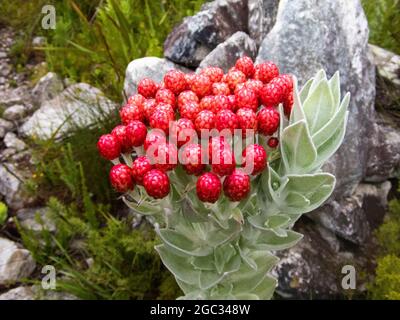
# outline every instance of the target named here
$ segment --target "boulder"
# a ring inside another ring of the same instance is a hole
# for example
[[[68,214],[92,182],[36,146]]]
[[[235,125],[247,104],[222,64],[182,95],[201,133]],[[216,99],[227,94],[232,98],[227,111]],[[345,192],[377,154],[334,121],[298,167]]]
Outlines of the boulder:
[[[174,28],[167,38],[164,44],[164,55],[169,59],[179,64],[189,67],[197,67],[204,58],[219,44],[238,31],[242,31],[247,32],[248,18],[248,11],[247,0],[216,0],[204,4],[199,12],[195,15],[184,19],[183,22]]]
[[[392,116],[391,116],[385,112],[379,112],[375,120],[374,125],[375,129],[373,130],[378,133],[371,137],[369,154],[366,175],[364,179],[365,181],[374,182],[382,182],[389,179],[398,177],[400,166],[400,132],[398,124],[396,124]]]
[[[20,249],[16,243],[4,238],[0,238],[0,284],[4,284],[20,280],[29,276],[35,269],[36,265],[31,255],[28,250],[24,249]]]
[[[35,139],[43,140],[51,138],[61,139],[69,134],[76,128],[89,128],[93,127],[100,121],[117,110],[116,104],[106,98],[100,90],[85,83],[78,83],[67,88],[53,99],[44,102],[38,110],[24,123],[20,129],[20,133],[24,136],[28,136]]]
[[[277,265],[271,272],[278,280],[278,286],[275,292],[280,296],[287,299],[341,299],[349,294],[354,294],[354,290],[344,290],[341,285],[343,277],[346,276],[342,272],[344,266],[351,265],[355,267],[356,273],[356,293],[363,293],[365,290],[365,285],[366,279],[361,279],[358,275],[367,268],[370,268],[370,259],[365,258],[366,254],[362,252],[352,253],[346,245],[331,232],[303,218],[296,226],[296,231],[304,234],[304,238],[295,246],[291,248],[278,253],[280,260]]]
[[[33,203],[34,199],[29,195],[27,193],[24,187],[24,181],[31,176],[30,170],[18,168],[16,164],[4,162],[0,164],[0,195],[3,195],[7,204],[9,208],[13,210],[17,210],[28,206]]]
[[[166,72],[172,69],[179,69],[185,72],[189,72],[189,70],[178,66],[172,62],[168,60],[154,57],[146,57],[131,61],[128,66],[126,70],[126,75],[124,85],[124,90],[126,97],[128,97],[136,93],[137,93],[137,86],[140,80],[144,78],[150,78],[157,82],[161,82]]]
[[[332,231],[341,238],[361,246],[365,245],[373,235],[374,230],[382,223],[385,214],[387,210],[387,197],[391,187],[391,183],[388,181],[378,185],[361,183],[351,196],[340,199],[331,199],[327,204],[307,215],[313,220],[324,227]]]
[[[374,45],[369,45],[373,57],[373,61],[377,68],[379,75],[384,78],[388,80],[396,86],[400,87],[400,56],[394,53]]]
[[[256,56],[257,52],[257,46],[254,40],[251,39],[246,33],[239,31],[233,35],[225,41],[217,46],[214,50],[209,53],[200,64],[199,68],[204,68],[208,66],[217,66],[222,68],[227,73],[229,69],[234,66],[237,59],[245,55],[251,57],[253,60]]]
[[[302,84],[323,67],[330,77],[339,69],[341,76],[341,88],[343,93],[347,91],[351,93],[350,112],[345,140],[342,146],[326,165],[325,170],[332,172],[337,178],[337,184],[334,196],[339,197],[351,194],[360,181],[364,178],[367,167],[370,138],[375,135],[372,119],[375,119],[374,103],[375,95],[375,70],[370,60],[368,44],[368,35],[369,31],[367,21],[359,0],[327,0],[317,6],[313,1],[305,0],[291,1],[281,0],[275,25],[263,41],[257,59],[258,63],[268,60],[275,61],[283,73],[294,73]]]
[[[248,0],[248,8],[249,12],[248,25],[248,30],[250,37],[256,41],[257,45],[260,45],[262,41],[272,28],[276,21],[276,17],[279,5],[279,0]]]
[[[33,101],[35,105],[39,106],[46,101],[55,98],[58,94],[62,92],[64,88],[64,85],[62,80],[57,74],[53,72],[49,72],[44,76],[40,79],[32,91],[32,95]]]

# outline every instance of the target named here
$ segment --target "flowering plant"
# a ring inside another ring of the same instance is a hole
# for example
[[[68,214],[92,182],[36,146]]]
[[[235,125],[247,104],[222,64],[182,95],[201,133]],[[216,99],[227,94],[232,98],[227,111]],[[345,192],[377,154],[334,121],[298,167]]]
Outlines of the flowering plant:
[[[338,149],[344,137],[348,114],[349,93],[341,101],[339,73],[328,80],[324,71],[320,71],[299,90],[295,77],[280,74],[276,65],[269,61],[255,66],[250,58],[242,56],[227,74],[217,67],[208,67],[195,74],[185,74],[174,69],[167,73],[161,85],[148,78],[140,81],[137,91],[120,110],[122,123],[110,133],[99,138],[98,147],[102,156],[115,162],[110,174],[111,183],[116,190],[123,193],[122,200],[135,212],[156,217],[155,229],[162,242],[156,249],[165,265],[172,273],[184,293],[183,299],[269,299],[273,294],[277,281],[268,274],[278,260],[274,252],[294,246],[303,236],[291,229],[300,216],[317,208],[329,197],[335,187],[335,176],[321,171],[322,166]]]

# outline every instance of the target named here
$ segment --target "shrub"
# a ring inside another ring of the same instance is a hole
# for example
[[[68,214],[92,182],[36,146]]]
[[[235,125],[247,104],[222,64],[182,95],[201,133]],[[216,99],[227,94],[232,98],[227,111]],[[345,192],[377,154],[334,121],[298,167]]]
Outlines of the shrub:
[[[375,299],[400,299],[400,199],[393,199],[389,205],[389,213],[384,222],[377,231],[376,234],[381,250],[380,255],[377,260],[376,276],[372,283],[368,286],[370,298]]]
[[[370,42],[397,53],[400,54],[400,0],[363,0],[362,3],[369,22],[370,32]]]

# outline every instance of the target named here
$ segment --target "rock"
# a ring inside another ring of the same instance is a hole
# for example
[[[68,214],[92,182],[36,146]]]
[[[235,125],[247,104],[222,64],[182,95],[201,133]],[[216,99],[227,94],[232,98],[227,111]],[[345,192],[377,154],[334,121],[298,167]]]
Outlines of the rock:
[[[0,139],[3,139],[6,133],[6,132],[5,128],[1,127],[0,128]]]
[[[27,277],[34,271],[36,265],[31,255],[28,250],[24,249],[20,249],[15,242],[9,240],[4,238],[0,238],[0,284],[5,284],[9,282],[17,281]]]
[[[377,66],[378,74],[382,77],[388,80],[397,86],[400,86],[400,56],[395,54],[394,53],[379,47],[370,44],[369,46],[373,57],[373,63]]]
[[[48,208],[44,207],[38,208],[27,208],[21,209],[17,211],[16,215],[22,227],[29,230],[39,232],[45,229],[51,232],[55,232],[56,228],[54,222],[49,218],[48,213]]]
[[[5,145],[7,148],[11,148],[17,151],[18,152],[25,150],[27,147],[25,143],[17,137],[14,133],[10,132],[9,132],[5,135],[4,140]]]
[[[6,109],[3,114],[4,119],[13,121],[17,121],[21,120],[26,116],[27,112],[27,110],[25,106],[23,105],[17,104],[19,105],[14,105]]]
[[[220,44],[204,58],[199,67],[200,68],[204,68],[208,66],[217,66],[222,68],[226,72],[235,65],[236,60],[242,56],[246,55],[254,59],[257,53],[257,46],[254,40],[251,39],[246,33],[242,32],[237,32],[229,38],[224,42]]]
[[[46,45],[47,41],[46,37],[41,36],[37,36],[32,39],[32,47],[41,47]]]
[[[40,79],[32,91],[32,95],[34,103],[39,106],[44,102],[51,99],[55,98],[58,94],[62,92],[64,88],[63,82],[57,74],[52,72],[50,72]]]
[[[216,0],[204,4],[199,12],[195,15],[184,19],[182,23],[174,28],[167,38],[164,44],[164,55],[169,59],[179,64],[189,67],[197,67],[204,58],[219,44],[238,31],[243,31],[247,32],[248,16],[247,0]]]
[[[5,59],[7,56],[6,52],[2,51],[0,51],[0,59]]]
[[[368,266],[369,261],[358,254],[353,254],[347,250],[345,243],[339,241],[335,236],[327,230],[319,227],[311,222],[302,220],[297,226],[297,231],[304,234],[304,238],[295,246],[287,250],[278,253],[280,260],[272,272],[273,275],[278,278],[278,286],[275,292],[284,298],[297,299],[343,299],[349,292],[341,287],[341,281],[344,276],[341,272],[344,265],[351,265],[355,267],[357,274]],[[357,277],[356,290],[358,294],[365,290],[364,280]]]
[[[15,127],[13,123],[9,121],[5,120],[1,118],[0,119],[0,128],[4,128],[4,129],[6,132],[14,130]]]
[[[0,300],[78,300],[78,298],[68,293],[51,290],[44,290],[39,287],[35,285],[36,286],[29,287],[23,286],[12,289],[0,295]]]
[[[108,116],[117,109],[116,104],[111,101],[98,89],[84,83],[79,83],[69,87],[53,99],[45,102],[41,106],[20,128],[20,132],[23,136],[27,136],[41,140],[49,139],[53,136],[57,139],[67,136],[74,128],[88,128],[96,125],[99,120]]]
[[[324,206],[312,213],[308,214],[311,219],[333,232],[340,237],[358,245],[364,245],[372,236],[374,231],[383,221],[384,216],[387,210],[387,197],[391,187],[391,183],[388,181],[378,185],[368,184],[359,184],[352,196],[341,199],[332,199]]]
[[[13,131],[15,128],[14,124],[10,121],[5,120],[1,118],[0,119],[0,128],[4,130],[5,134],[6,133],[10,131]]]
[[[2,162],[0,165],[0,195],[4,195],[6,203],[10,209],[17,210],[28,206],[33,203],[34,199],[26,193],[26,191],[24,188],[24,181],[32,175],[27,169],[23,169],[19,168],[13,163]]]
[[[126,70],[126,74],[124,86],[124,90],[127,97],[132,95],[137,92],[137,86],[139,81],[144,78],[150,78],[157,82],[161,82],[165,73],[172,69],[179,69],[187,73],[189,70],[179,67],[175,64],[167,59],[163,59],[154,57],[146,57],[144,58],[137,59],[130,62]]]
[[[22,105],[25,101],[29,101],[30,100],[29,91],[30,93],[30,89],[23,85],[19,87],[12,90],[8,90],[2,95],[0,95],[0,105],[5,107],[9,107],[13,105],[21,104]]]
[[[35,295],[31,287],[29,287],[22,286],[10,290],[0,295],[0,300],[33,300],[35,299]]]
[[[370,139],[370,147],[367,170],[364,180],[371,182],[382,182],[389,179],[398,177],[400,166],[400,133],[398,125],[393,121],[393,117],[387,114],[379,112],[374,125],[375,129],[374,131],[378,133]]]
[[[325,69],[330,77],[339,69],[341,76],[342,92],[348,91],[352,94],[349,109],[350,113],[345,141],[337,153],[330,160],[324,168],[337,176],[336,197],[350,195],[365,175],[367,167],[370,137],[376,134],[371,119],[375,119],[374,103],[375,93],[375,71],[369,57],[368,38],[368,24],[359,0],[326,0],[320,5],[315,5],[314,1],[304,0],[293,1],[281,0],[275,25],[263,41],[257,59],[258,63],[267,60],[275,61],[283,73],[294,73],[299,79],[301,84],[313,76],[321,68]]]
[[[256,41],[257,45],[260,45],[262,41],[272,28],[274,26],[279,5],[279,0],[248,0],[249,15],[248,22],[248,29],[250,37]]]

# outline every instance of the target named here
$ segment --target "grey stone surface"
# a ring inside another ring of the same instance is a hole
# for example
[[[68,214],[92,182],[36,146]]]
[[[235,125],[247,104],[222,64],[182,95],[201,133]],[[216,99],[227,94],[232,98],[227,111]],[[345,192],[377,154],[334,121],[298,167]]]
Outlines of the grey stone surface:
[[[46,101],[55,98],[58,94],[62,92],[64,88],[64,85],[62,80],[56,73],[50,72],[44,76],[40,79],[32,91],[32,97],[35,105],[40,105]]]
[[[219,45],[204,58],[199,67],[199,68],[203,68],[209,66],[217,66],[222,68],[226,72],[235,65],[237,59],[245,55],[251,57],[253,60],[256,56],[257,52],[257,46],[254,40],[251,39],[246,33],[242,32],[237,32],[225,41]]]
[[[18,152],[25,150],[27,147],[25,143],[17,137],[15,133],[9,132],[5,135],[4,139],[4,143],[7,148],[10,148],[15,150]]]
[[[280,260],[277,266],[273,269],[272,274],[278,278],[278,286],[275,293],[284,298],[309,300],[312,299],[342,299],[348,295],[349,291],[342,288],[341,283],[343,278],[342,269],[344,265],[351,265],[355,267],[356,271],[370,269],[371,259],[363,252],[359,251],[354,253],[350,247],[346,247],[346,243],[337,238],[335,234],[308,221],[301,221],[297,226],[297,231],[304,234],[304,238],[295,246],[287,250],[278,253]],[[365,292],[365,283],[367,280],[357,276],[356,290],[354,291],[359,294]]]
[[[178,66],[172,62],[168,60],[154,57],[146,57],[131,61],[128,66],[126,70],[126,74],[124,86],[124,91],[126,96],[128,97],[136,93],[137,93],[137,86],[140,80],[144,78],[150,78],[157,82],[161,82],[166,72],[172,69],[179,69],[188,72],[189,70]]]
[[[262,42],[257,62],[268,60],[276,61],[282,72],[295,74],[302,84],[310,78],[321,68],[325,69],[328,75],[333,75],[338,69],[341,74],[342,93],[347,91],[351,92],[350,112],[346,136],[344,143],[336,154],[330,160],[324,168],[337,176],[337,185],[335,191],[336,197],[351,194],[354,189],[363,178],[367,169],[368,153],[368,146],[371,136],[376,135],[371,119],[375,118],[374,104],[375,94],[375,70],[370,60],[368,44],[368,24],[359,0],[328,0],[317,5],[317,1],[303,0],[293,1],[281,0],[276,23],[270,32]]]
[[[377,66],[378,74],[384,78],[388,80],[394,84],[400,87],[400,56],[395,54],[394,53],[374,45],[369,44],[373,57],[373,63]]]
[[[0,164],[0,195],[3,195],[6,203],[10,209],[17,210],[28,206],[32,203],[34,199],[26,193],[26,191],[24,188],[24,181],[31,175],[29,170],[18,168],[16,164],[12,163],[4,162]]]
[[[4,238],[0,238],[0,284],[3,284],[11,282],[20,280],[29,276],[34,270],[36,265],[33,259],[28,250],[24,249],[20,249],[16,243],[10,240]]]
[[[31,287],[23,286],[22,286],[10,290],[0,295],[0,300],[34,300],[35,298],[35,294]]]
[[[108,116],[117,109],[116,104],[111,101],[98,89],[84,83],[79,83],[69,87],[53,99],[45,102],[40,107],[20,129],[22,135],[42,140],[51,138],[53,136],[57,139],[67,136],[74,128],[89,128],[96,125],[100,119]]]
[[[167,38],[164,44],[164,55],[169,59],[179,64],[190,67],[197,67],[200,63],[217,45],[225,40],[238,31],[242,31],[247,32],[248,18],[248,11],[247,0],[217,0],[203,4],[201,11],[194,16],[185,18],[183,22],[174,28]]]
[[[378,113],[374,123],[375,130],[377,134],[371,137],[369,146],[370,146],[368,162],[366,174],[364,180],[371,182],[381,182],[389,179],[398,177],[400,166],[400,129],[391,116],[382,112],[383,113]]]
[[[332,231],[341,238],[361,246],[368,242],[372,236],[374,231],[382,222],[387,209],[387,197],[391,187],[391,183],[387,181],[383,183],[375,185],[371,184],[360,184],[351,196],[340,199],[332,199],[324,206],[312,213],[308,214],[310,218],[319,224]]]
[[[261,43],[264,38],[272,28],[276,21],[276,17],[279,5],[279,0],[248,0],[249,15],[248,22],[248,29],[250,37],[255,40],[258,45]]]
[[[6,132],[11,131],[15,128],[15,125],[10,121],[8,121],[4,119],[0,118],[0,126],[2,129],[3,127]]]

